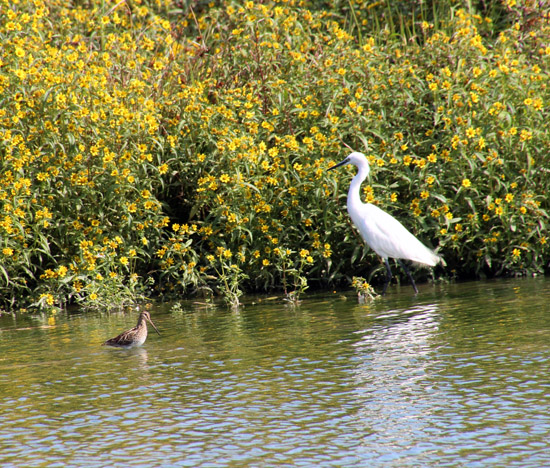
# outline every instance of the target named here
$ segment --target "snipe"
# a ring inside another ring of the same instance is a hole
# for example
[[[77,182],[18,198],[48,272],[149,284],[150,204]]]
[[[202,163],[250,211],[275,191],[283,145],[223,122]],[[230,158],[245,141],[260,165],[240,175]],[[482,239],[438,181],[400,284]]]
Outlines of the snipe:
[[[148,311],[141,312],[136,326],[124,332],[119,335],[104,342],[103,345],[113,346],[118,347],[129,348],[142,345],[146,340],[148,332],[147,325],[147,321],[151,324],[157,333],[160,335],[159,331],[151,320],[150,315]]]

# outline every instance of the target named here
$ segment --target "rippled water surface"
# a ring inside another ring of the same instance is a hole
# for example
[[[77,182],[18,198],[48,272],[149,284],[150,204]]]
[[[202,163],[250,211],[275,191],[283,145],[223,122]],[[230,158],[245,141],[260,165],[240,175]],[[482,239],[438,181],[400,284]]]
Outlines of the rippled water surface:
[[[525,279],[437,286],[422,285],[416,297],[410,287],[392,286],[387,296],[370,304],[359,304],[354,294],[327,294],[308,297],[298,309],[268,300],[248,304],[238,312],[186,304],[180,312],[154,307],[150,313],[162,336],[151,333],[143,348],[123,350],[99,346],[105,340],[136,324],[136,311],[117,314],[66,314],[54,318],[0,316],[0,467],[72,467],[137,466],[212,467],[485,466],[550,467],[550,279]]]

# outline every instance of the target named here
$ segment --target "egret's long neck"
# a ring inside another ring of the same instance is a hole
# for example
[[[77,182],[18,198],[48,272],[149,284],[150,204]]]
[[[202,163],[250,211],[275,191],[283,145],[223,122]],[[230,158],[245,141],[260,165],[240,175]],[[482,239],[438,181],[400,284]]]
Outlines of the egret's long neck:
[[[362,167],[358,168],[358,173],[355,175],[350,184],[347,201],[348,206],[353,205],[358,205],[362,203],[360,195],[360,187],[362,183],[367,177],[369,172],[369,167]]]

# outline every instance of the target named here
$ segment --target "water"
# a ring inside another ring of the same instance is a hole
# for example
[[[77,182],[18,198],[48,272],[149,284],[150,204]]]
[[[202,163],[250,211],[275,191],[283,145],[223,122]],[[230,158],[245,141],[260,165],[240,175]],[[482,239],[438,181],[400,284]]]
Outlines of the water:
[[[171,312],[169,308],[152,309],[152,317],[163,336],[151,332],[143,348],[128,350],[100,347],[101,342],[136,324],[137,314],[70,314],[54,317],[0,317],[0,467],[124,467],[128,466],[221,467],[419,467],[550,466],[550,402],[550,280],[542,278],[436,286],[422,285],[416,297],[409,286],[392,286],[387,297],[370,304],[359,304],[354,294],[317,294],[295,309],[270,300],[250,303],[239,312],[185,305],[182,312]]]

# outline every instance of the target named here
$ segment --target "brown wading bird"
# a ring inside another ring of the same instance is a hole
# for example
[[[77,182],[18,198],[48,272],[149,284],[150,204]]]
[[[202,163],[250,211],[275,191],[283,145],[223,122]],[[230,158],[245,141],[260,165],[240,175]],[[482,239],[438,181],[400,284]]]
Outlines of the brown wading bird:
[[[148,332],[147,325],[147,321],[152,325],[156,332],[160,335],[159,331],[151,320],[149,312],[145,311],[141,312],[136,326],[124,332],[119,335],[104,342],[103,345],[118,347],[129,348],[136,346],[141,346],[146,340]]]

